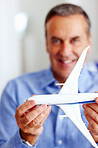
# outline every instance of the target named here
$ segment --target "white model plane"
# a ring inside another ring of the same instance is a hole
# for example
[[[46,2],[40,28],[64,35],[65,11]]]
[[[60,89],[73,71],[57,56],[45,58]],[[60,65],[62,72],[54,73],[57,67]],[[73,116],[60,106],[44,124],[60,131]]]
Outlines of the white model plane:
[[[60,91],[59,94],[43,95],[39,95],[28,98],[26,101],[31,100],[35,100],[36,102],[36,104],[42,104],[55,105],[59,106],[66,115],[75,125],[88,140],[95,148],[98,148],[98,147],[94,140],[89,131],[82,120],[80,110],[79,104],[82,103],[90,103],[95,102],[95,98],[98,97],[98,93],[78,93],[78,80],[81,70],[83,66],[84,62],[89,46],[88,45],[83,51],[80,57],[73,70],[66,81],[63,85],[63,86]]]

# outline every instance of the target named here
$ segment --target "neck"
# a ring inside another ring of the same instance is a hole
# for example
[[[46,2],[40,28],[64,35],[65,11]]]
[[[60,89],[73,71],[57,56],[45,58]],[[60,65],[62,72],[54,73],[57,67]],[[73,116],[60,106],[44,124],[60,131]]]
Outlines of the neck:
[[[59,77],[61,76],[57,74],[52,70],[54,76],[56,80],[60,83],[66,83],[64,82],[68,79],[64,77],[65,78],[61,77]]]

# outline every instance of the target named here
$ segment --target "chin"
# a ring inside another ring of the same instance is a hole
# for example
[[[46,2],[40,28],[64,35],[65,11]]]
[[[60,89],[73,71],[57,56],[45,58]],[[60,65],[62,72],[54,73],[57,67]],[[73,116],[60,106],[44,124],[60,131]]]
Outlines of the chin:
[[[58,77],[57,77],[60,83],[64,83],[68,77],[69,77],[70,73],[65,74],[67,73],[63,74],[65,73],[58,73]]]
[[[71,73],[73,69],[74,68],[71,69],[67,71],[62,71],[61,75],[63,79],[64,78],[67,79]]]

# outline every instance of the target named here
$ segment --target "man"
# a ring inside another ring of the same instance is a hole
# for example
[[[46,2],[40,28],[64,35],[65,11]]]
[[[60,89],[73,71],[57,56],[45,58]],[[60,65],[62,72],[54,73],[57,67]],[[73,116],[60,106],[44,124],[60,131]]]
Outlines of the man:
[[[48,14],[46,18],[45,25],[46,48],[50,58],[51,65],[49,69],[38,72],[27,74],[25,74],[10,82],[9,82],[4,91],[1,98],[1,121],[0,125],[1,129],[0,134],[0,140],[1,148],[29,148],[30,146],[38,148],[52,148],[56,147],[69,148],[92,148],[91,144],[87,140],[79,131],[68,118],[61,119],[58,115],[64,114],[59,108],[55,106],[50,106],[44,105],[36,106],[36,101],[28,101],[23,104],[24,100],[32,95],[58,93],[60,90],[60,86],[55,85],[56,82],[65,82],[74,67],[82,52],[85,47],[89,45],[91,46],[91,41],[92,37],[90,31],[90,21],[86,13],[79,7],[74,5],[68,4],[63,4],[53,8]],[[84,105],[83,108],[80,106],[82,118],[86,124],[97,144],[98,141],[98,98],[96,98],[96,103]],[[97,73],[93,73],[87,69],[86,63],[85,64],[80,78],[79,79],[79,92],[93,92],[98,90],[98,78]],[[84,113],[82,112],[84,107]],[[90,48],[88,52],[90,52]]]

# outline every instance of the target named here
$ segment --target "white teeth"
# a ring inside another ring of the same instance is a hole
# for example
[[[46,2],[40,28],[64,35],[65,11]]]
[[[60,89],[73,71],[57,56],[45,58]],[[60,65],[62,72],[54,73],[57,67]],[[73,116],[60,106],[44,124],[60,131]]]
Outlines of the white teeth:
[[[67,60],[69,61],[64,61],[65,65],[67,63],[71,63],[73,61],[71,60]]]
[[[74,62],[72,61],[74,60],[69,60],[63,61],[65,60],[58,60],[61,62],[66,64]]]

